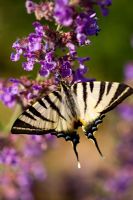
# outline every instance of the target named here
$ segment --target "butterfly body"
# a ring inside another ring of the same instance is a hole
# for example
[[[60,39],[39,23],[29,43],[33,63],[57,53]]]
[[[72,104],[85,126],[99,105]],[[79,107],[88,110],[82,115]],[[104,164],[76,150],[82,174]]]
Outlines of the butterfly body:
[[[100,81],[86,82],[76,83],[72,85],[69,85],[62,81],[61,80],[60,86],[60,90],[55,91],[47,95],[40,99],[26,110],[20,116],[13,125],[11,132],[17,134],[32,134],[41,135],[45,134],[50,133],[59,137],[63,137],[67,141],[71,140],[72,144],[78,160],[78,156],[76,146],[79,142],[79,136],[77,132],[78,127],[81,126],[85,134],[88,138],[93,140],[100,154],[102,155],[97,143],[96,139],[93,134],[97,130],[97,126],[101,123],[103,118],[107,112],[111,110],[124,100],[127,97],[133,93],[133,89],[130,87],[122,83]]]

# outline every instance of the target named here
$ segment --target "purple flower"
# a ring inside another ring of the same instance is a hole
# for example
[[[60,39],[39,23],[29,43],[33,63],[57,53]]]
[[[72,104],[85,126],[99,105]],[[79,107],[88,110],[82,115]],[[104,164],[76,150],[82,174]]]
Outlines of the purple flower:
[[[51,51],[47,53],[46,52],[45,59],[40,61],[41,66],[40,73],[41,75],[47,77],[50,73],[51,72],[56,68],[56,62],[54,60],[54,53],[55,52]]]
[[[71,76],[72,75],[72,71],[71,66],[69,61],[64,61],[62,65],[61,72],[62,77],[64,78],[68,76]]]
[[[128,62],[130,63],[127,63],[124,69],[124,75],[126,80],[133,80],[133,62]]]
[[[116,176],[107,181],[106,186],[106,187],[108,190],[109,191],[114,195],[121,194],[121,197],[125,191],[126,193],[126,189],[127,191],[129,187],[133,182],[132,181],[133,176],[131,175],[130,171],[126,170],[120,170],[119,173],[116,174]]]
[[[5,87],[3,86],[0,93],[0,99],[6,106],[10,107],[10,108],[14,106],[16,102],[16,97],[15,99],[16,95],[19,95],[19,91],[18,84],[16,83],[12,84],[11,86]]]
[[[85,73],[87,72],[87,68],[84,64],[85,61],[89,61],[91,59],[88,57],[78,57],[77,59],[79,63],[79,66],[77,70],[75,71],[73,71],[73,82],[81,82],[94,81],[94,79],[92,79],[84,77]]]
[[[18,61],[20,58],[20,54],[18,53],[12,53],[10,57],[11,60],[14,61]]]
[[[23,62],[22,65],[23,69],[27,71],[32,71],[34,66],[34,62],[33,61],[29,61],[27,62]]]
[[[16,51],[16,53],[12,53],[10,58],[11,60],[16,62],[17,61],[20,59],[20,55],[24,52],[23,51],[21,47],[20,42],[18,39],[17,41],[13,43],[12,48],[14,48]]]
[[[103,15],[106,16],[108,15],[108,5],[109,7],[112,3],[112,0],[101,0],[97,2],[99,3],[98,4],[100,7]]]
[[[55,4],[54,15],[56,22],[60,24],[65,26],[69,26],[71,25],[73,21],[72,17],[73,13],[72,9],[69,5],[69,0],[55,0]]]
[[[77,35],[77,39],[80,45],[85,44],[86,39],[87,41],[87,36],[96,35],[97,35],[99,31],[99,26],[98,28],[97,22],[96,13],[92,11],[90,11],[85,13],[81,13],[76,17],[75,24],[75,31]]]
[[[37,35],[37,36],[42,37],[46,34],[45,33],[42,25],[38,22],[34,22],[33,25],[35,29],[35,31]]]
[[[77,54],[75,45],[69,42],[69,43],[66,44],[66,47],[68,47],[70,54],[72,57],[76,56]]]
[[[29,0],[26,0],[25,7],[26,5],[27,13],[30,14],[35,11],[36,5],[33,1]]]
[[[31,166],[31,170],[37,180],[42,181],[44,181],[46,179],[47,175],[45,170],[43,166],[40,162],[35,162],[34,165]]]
[[[14,148],[10,148],[6,147],[1,151],[0,156],[0,162],[1,164],[14,165],[18,164],[19,160],[19,155],[18,157],[16,150]]]
[[[133,105],[125,104],[121,104],[123,105],[120,105],[118,109],[120,116],[124,119],[128,121],[132,121],[133,119]]]

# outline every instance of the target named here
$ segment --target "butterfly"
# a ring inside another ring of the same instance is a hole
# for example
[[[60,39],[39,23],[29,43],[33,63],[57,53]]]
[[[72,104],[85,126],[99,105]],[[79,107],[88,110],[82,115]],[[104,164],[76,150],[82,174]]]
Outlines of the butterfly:
[[[73,145],[73,148],[77,158],[78,164],[79,169],[80,167],[78,153],[76,147],[80,140],[80,138],[77,132],[77,128],[81,126],[87,138],[93,140],[94,143],[101,156],[103,156],[101,152],[94,134],[99,124],[102,123],[105,114],[114,108],[120,103],[127,97],[133,94],[133,88],[129,87],[129,86],[122,83],[101,81],[81,82],[70,85],[65,82],[66,81],[61,81],[59,90],[51,92],[50,94],[43,97],[38,100],[20,115],[13,125],[11,131],[14,134],[30,134],[41,135],[50,133],[57,136],[58,138],[63,137],[67,141],[71,141]]]

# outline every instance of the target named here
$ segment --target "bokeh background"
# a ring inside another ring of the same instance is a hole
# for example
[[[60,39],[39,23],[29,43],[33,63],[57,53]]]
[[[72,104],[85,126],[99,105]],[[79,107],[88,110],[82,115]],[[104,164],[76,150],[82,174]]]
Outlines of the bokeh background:
[[[81,142],[78,147],[79,154],[81,165],[81,170],[78,169],[75,157],[70,143],[66,142],[62,139],[54,139],[54,145],[48,150],[43,159],[43,161],[47,171],[47,177],[44,183],[36,183],[33,192],[36,200],[68,200],[90,200],[94,199],[99,200],[109,200],[112,198],[112,194],[108,190],[108,186],[107,181],[108,177],[114,177],[118,176],[120,169],[118,149],[119,144],[123,141],[123,135],[126,133],[121,133],[122,130],[127,128],[132,125],[128,122],[122,127],[123,122],[117,110],[108,114],[104,122],[99,128],[98,134],[96,136],[102,151],[106,159],[101,159],[92,142],[87,140],[80,130]],[[101,30],[98,36],[91,38],[92,44],[88,47],[82,47],[79,51],[79,55],[90,56],[91,60],[87,64],[89,68],[88,77],[95,78],[98,80],[119,81],[124,81],[123,71],[125,64],[133,59],[133,1],[118,0],[114,0],[112,5],[109,9],[110,11],[108,16],[103,18],[97,9],[99,19],[98,19]],[[12,51],[12,43],[17,39],[29,34],[33,30],[32,23],[35,19],[34,15],[28,15],[24,6],[25,1],[10,0],[4,1],[0,0],[0,77],[4,78],[13,77],[18,77],[21,75],[27,75],[28,73],[23,71],[21,67],[21,60],[16,63],[10,61],[10,55]],[[127,186],[128,194],[126,192],[126,196],[120,196],[121,190],[125,190],[122,187],[128,179],[124,179],[119,190],[114,195],[113,199],[119,200],[128,198],[129,200],[133,200],[133,195],[130,191],[131,184]],[[8,109],[0,103],[0,120],[5,124],[8,122],[13,111]],[[132,152],[133,146],[128,150]],[[116,187],[114,183],[114,188]]]

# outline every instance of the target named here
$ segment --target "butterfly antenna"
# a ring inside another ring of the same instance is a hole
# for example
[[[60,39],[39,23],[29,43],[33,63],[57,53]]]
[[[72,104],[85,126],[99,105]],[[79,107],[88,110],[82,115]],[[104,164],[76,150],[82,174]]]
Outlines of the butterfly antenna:
[[[102,158],[104,157],[100,149],[96,139],[92,133],[91,136],[88,138],[92,139],[99,153]]]
[[[78,153],[76,148],[78,143],[77,140],[74,140],[72,141],[73,145],[73,149],[75,153],[77,160],[78,164],[78,168],[82,168],[81,167],[79,159]]]

